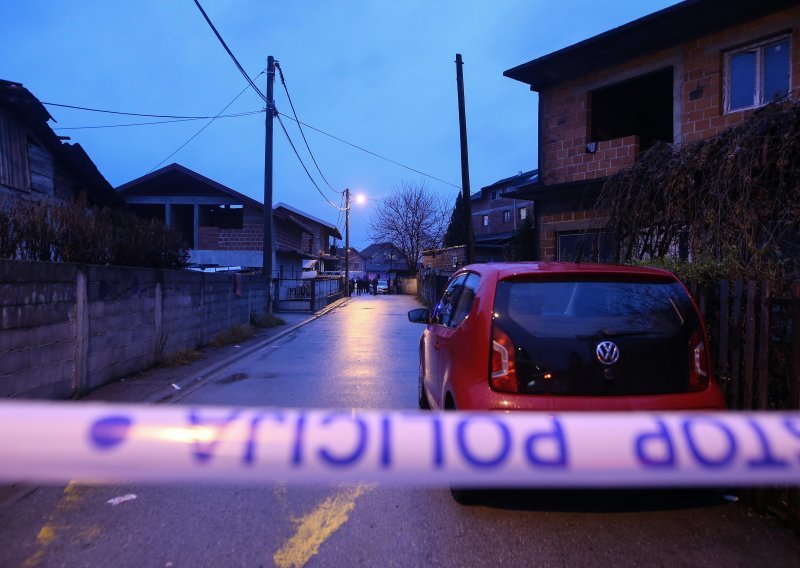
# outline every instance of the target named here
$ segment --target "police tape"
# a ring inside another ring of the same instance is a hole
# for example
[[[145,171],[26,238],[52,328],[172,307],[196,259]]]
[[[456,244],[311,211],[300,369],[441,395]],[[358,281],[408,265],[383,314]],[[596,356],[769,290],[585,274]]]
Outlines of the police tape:
[[[629,487],[800,484],[800,413],[667,413],[633,412],[616,413],[434,412],[408,411],[333,411],[300,409],[119,405],[88,403],[44,403],[11,401],[0,403],[0,481],[65,482],[76,479],[103,482],[195,482],[300,483],[373,481],[398,484],[512,487]]]

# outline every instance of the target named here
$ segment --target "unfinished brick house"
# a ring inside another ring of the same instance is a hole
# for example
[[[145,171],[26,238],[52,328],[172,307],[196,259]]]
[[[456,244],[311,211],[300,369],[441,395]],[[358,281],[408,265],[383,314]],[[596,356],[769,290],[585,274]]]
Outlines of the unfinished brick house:
[[[117,192],[134,211],[141,216],[160,219],[168,225],[180,231],[189,247],[191,264],[201,267],[227,267],[260,269],[263,265],[264,204],[178,164],[172,164],[118,187]],[[333,237],[341,239],[341,235],[335,226],[280,202],[273,208],[273,224],[275,237],[274,278],[303,278],[309,271],[324,270],[323,262],[333,258],[328,253],[329,243]]]
[[[538,180],[513,194],[536,202],[537,249],[541,260],[573,260],[579,252],[584,260],[609,260],[614,256],[609,237],[605,234],[602,204],[595,203],[606,177],[634,163],[636,156],[658,140],[679,145],[710,137],[748,118],[755,109],[781,97],[797,98],[800,91],[800,6],[796,1],[689,0],[503,72],[505,76],[528,84],[538,95]]]

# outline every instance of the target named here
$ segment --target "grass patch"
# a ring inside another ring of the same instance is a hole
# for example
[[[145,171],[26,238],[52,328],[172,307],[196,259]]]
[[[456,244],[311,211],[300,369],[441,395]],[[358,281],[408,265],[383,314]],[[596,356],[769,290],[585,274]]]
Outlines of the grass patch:
[[[159,363],[161,366],[170,367],[176,367],[190,364],[202,358],[202,354],[200,352],[193,349],[184,349],[177,351],[163,357]]]
[[[256,328],[269,328],[281,325],[285,325],[285,321],[281,318],[272,314],[266,313],[260,313],[252,312],[250,316],[250,325]]]
[[[220,347],[245,341],[252,338],[256,332],[251,325],[245,324],[241,325],[237,325],[219,333],[211,340],[210,345],[216,347]]]

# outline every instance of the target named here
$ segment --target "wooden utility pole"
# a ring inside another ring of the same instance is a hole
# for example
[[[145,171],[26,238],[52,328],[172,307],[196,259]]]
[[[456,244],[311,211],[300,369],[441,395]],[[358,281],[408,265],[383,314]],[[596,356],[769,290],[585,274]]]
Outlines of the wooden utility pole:
[[[466,248],[466,264],[474,263],[474,241],[470,197],[470,189],[468,155],[467,137],[463,75],[462,67],[463,63],[461,54],[456,54],[457,82],[459,113],[460,137],[462,184],[462,197],[465,205],[464,209],[466,218],[467,237]]]
[[[272,274],[273,270],[272,262],[273,242],[273,217],[272,213],[273,187],[273,122],[275,114],[274,95],[273,89],[275,73],[274,56],[268,56],[267,69],[267,82],[266,91],[267,103],[265,123],[265,149],[264,172],[264,196],[263,200],[264,206],[263,233],[263,255],[262,274],[266,277],[267,285],[267,311],[272,314],[273,296]]]
[[[348,187],[345,190],[345,284],[345,297],[350,297],[349,274],[349,230],[350,208],[350,191]]]

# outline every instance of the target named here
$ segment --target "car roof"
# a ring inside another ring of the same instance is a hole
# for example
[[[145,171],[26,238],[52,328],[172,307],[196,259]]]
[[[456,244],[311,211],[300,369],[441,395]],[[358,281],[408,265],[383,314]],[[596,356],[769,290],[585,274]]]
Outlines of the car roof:
[[[675,279],[674,275],[669,271],[655,268],[614,264],[559,262],[502,262],[500,263],[474,264],[465,266],[463,270],[473,271],[486,276],[494,275],[497,279],[503,279],[514,276],[539,274],[552,276],[560,274],[573,276],[581,274],[604,275],[654,276]]]

